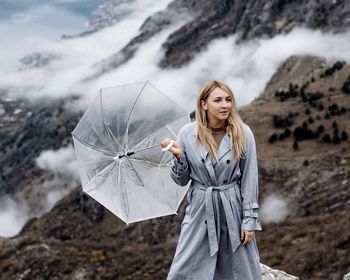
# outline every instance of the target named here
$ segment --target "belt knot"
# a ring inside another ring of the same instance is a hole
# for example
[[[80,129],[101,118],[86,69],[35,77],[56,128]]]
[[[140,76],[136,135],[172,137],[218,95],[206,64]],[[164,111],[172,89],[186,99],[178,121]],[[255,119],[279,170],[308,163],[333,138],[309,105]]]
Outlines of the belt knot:
[[[218,251],[218,235],[216,227],[216,219],[219,219],[220,216],[215,216],[214,208],[213,204],[217,202],[213,198],[213,191],[220,191],[220,198],[222,203],[226,218],[228,230],[233,252],[241,245],[240,236],[238,226],[238,221],[235,221],[234,214],[229,201],[223,191],[230,188],[239,187],[239,183],[235,180],[234,182],[227,184],[219,186],[206,186],[195,182],[192,186],[205,192],[205,212],[207,223],[208,238],[209,240],[210,254],[211,256],[215,255]],[[218,215],[218,213],[215,214]]]

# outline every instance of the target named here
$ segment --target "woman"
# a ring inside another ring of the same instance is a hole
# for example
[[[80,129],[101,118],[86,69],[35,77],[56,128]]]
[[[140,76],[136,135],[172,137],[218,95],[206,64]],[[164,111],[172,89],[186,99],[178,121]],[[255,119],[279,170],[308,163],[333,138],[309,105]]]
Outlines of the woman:
[[[185,280],[189,279],[200,280],[224,280],[228,279],[241,280],[256,280],[261,279],[260,268],[260,259],[255,240],[254,231],[262,229],[258,218],[258,174],[255,143],[254,136],[250,128],[243,122],[239,116],[232,91],[224,82],[214,80],[204,84],[197,99],[196,114],[196,121],[186,125],[179,131],[177,140],[169,150],[174,154],[174,158],[171,170],[171,176],[178,185],[185,186],[191,180],[187,196],[188,202],[175,255],[168,276],[167,280]],[[171,140],[165,138],[161,143],[161,147],[167,147]]]

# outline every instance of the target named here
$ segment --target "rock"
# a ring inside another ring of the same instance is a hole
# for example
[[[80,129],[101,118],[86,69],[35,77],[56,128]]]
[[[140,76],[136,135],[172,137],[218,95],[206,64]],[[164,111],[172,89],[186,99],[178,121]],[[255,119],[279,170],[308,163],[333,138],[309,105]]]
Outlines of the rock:
[[[26,55],[19,61],[26,67],[24,68],[29,68],[42,67],[47,65],[53,60],[59,59],[59,55],[55,54],[45,53],[47,52],[42,52],[40,53],[37,52]]]
[[[261,263],[260,265],[262,276],[262,280],[298,280],[299,278],[288,274],[283,271],[279,270],[273,269]]]

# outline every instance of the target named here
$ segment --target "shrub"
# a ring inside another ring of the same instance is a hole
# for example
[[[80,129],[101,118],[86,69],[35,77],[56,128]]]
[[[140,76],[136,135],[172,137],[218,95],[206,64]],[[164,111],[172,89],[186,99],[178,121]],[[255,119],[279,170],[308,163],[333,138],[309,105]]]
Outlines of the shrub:
[[[286,128],[284,132],[285,136],[288,137],[291,135],[291,130],[288,128]]]
[[[342,131],[341,135],[341,139],[344,141],[346,141],[348,139],[348,135],[347,135],[346,131]]]
[[[323,125],[319,125],[317,129],[317,132],[322,133],[324,132],[324,126]]]
[[[335,144],[339,144],[341,141],[340,137],[338,135],[334,135],[333,139],[333,143]]]
[[[314,132],[311,130],[307,128],[301,127],[300,126],[294,129],[293,134],[296,140],[300,141],[301,140],[309,139],[313,139],[315,136]]]
[[[298,150],[299,146],[298,148],[298,142],[295,140],[293,144],[293,148],[294,150]]]
[[[273,143],[277,140],[277,136],[276,133],[273,133],[269,138],[269,143]]]
[[[322,139],[322,141],[326,142],[327,143],[331,143],[331,138],[329,134],[328,133],[324,135]]]
[[[275,128],[284,128],[289,126],[293,124],[293,119],[288,116],[284,118],[284,117],[279,116],[275,115],[273,115],[273,123]]]
[[[350,94],[350,75],[348,79],[348,80],[344,82],[343,86],[342,87],[342,91],[346,94]]]

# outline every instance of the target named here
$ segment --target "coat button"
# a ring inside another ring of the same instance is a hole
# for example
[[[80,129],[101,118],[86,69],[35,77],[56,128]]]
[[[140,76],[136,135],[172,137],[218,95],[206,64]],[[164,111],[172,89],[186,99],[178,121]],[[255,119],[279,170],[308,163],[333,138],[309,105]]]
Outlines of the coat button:
[[[228,165],[230,162],[229,158],[226,162]]]
[[[227,182],[227,180],[225,180],[224,179],[223,184],[226,184]]]
[[[207,224],[207,221],[205,219],[205,224]]]
[[[201,160],[203,164],[205,162],[206,161],[202,158]]]

